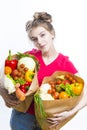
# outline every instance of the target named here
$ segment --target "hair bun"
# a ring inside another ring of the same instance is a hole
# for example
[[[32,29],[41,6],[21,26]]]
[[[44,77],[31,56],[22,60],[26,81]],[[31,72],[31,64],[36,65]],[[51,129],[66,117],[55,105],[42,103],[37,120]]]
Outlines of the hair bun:
[[[27,31],[31,28],[32,22],[33,21],[28,21],[25,26],[26,26],[26,31]]]
[[[51,23],[52,21],[51,15],[45,12],[35,12],[34,17],[33,15],[35,21],[36,20],[43,20],[43,21]]]

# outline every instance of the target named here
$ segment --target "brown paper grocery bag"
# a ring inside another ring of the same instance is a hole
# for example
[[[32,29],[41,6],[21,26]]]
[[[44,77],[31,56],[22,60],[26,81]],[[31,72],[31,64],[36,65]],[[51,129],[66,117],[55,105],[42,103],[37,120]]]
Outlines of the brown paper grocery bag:
[[[13,108],[21,112],[26,112],[30,106],[33,100],[34,96],[34,94],[38,89],[39,88],[37,76],[37,71],[35,71],[35,74],[33,80],[29,89],[27,93],[26,94],[26,99],[19,104],[14,107]]]
[[[34,93],[38,90],[39,85],[38,84],[37,73],[39,69],[40,65],[38,60],[37,59],[34,55],[28,53],[28,55],[26,52],[26,56],[29,56],[35,60],[35,70],[34,74],[35,72],[34,77],[28,91],[27,92],[25,96],[26,96],[25,100],[23,101],[21,101],[21,103],[13,107],[15,109],[21,112],[26,112],[30,106],[32,102],[34,97]],[[3,87],[4,89],[4,72],[5,62],[2,67],[2,71],[0,71],[1,72],[0,79],[0,83]],[[23,54],[19,52],[16,54],[12,55],[12,58],[15,59],[19,60],[22,56],[23,57],[24,54]],[[14,96],[16,96],[16,94],[14,91]]]
[[[82,92],[80,96],[78,96],[65,99],[50,100],[46,100],[42,101],[42,103],[43,109],[46,114],[46,116],[47,117],[43,118],[40,112],[40,109],[39,104],[38,106],[35,102],[35,110],[36,118],[38,123],[42,129],[43,130],[49,130],[49,128],[50,124],[48,123],[46,118],[51,117],[52,117],[52,114],[60,113],[61,112],[68,111],[75,107],[79,102],[82,96]],[[67,72],[57,71],[55,72],[54,72],[52,76],[46,77],[44,79],[42,83],[45,84],[43,83],[48,83],[49,80],[50,82],[50,80],[55,78],[56,76],[61,75],[69,74],[73,76],[72,77],[78,81],[76,82],[82,83],[84,87],[84,83],[83,79],[77,76]],[[58,130],[65,125],[68,121],[74,117],[76,113],[74,115],[67,119],[60,122],[60,124],[56,127],[51,128],[50,130]],[[38,89],[38,91],[37,94],[39,91]]]

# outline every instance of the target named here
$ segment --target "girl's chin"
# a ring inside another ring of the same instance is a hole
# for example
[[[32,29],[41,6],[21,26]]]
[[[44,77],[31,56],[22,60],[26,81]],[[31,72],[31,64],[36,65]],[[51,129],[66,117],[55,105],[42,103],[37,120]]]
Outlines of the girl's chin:
[[[40,50],[43,52],[41,53],[48,53],[49,51],[49,50],[45,48],[45,49]]]

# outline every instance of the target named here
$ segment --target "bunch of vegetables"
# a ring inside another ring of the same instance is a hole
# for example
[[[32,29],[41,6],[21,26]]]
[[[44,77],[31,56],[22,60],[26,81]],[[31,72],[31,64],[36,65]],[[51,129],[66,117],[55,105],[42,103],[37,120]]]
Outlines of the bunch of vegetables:
[[[15,92],[18,99],[22,101],[25,100],[27,91],[28,91],[30,87],[35,74],[35,68],[38,72],[39,67],[39,63],[35,56],[34,56],[30,54],[23,54],[19,52],[17,54],[12,56],[11,54],[11,50],[9,50],[9,54],[6,60],[5,59],[4,74],[4,87],[7,89],[9,94],[11,94]]]
[[[35,94],[34,98],[36,106],[36,110],[38,107],[39,106],[40,113],[42,118],[45,117],[46,117],[46,113],[44,111],[43,103],[41,102],[46,101],[44,102],[48,101],[46,102],[50,101],[57,100],[57,101],[61,99],[67,99],[72,97],[76,97],[81,95],[83,88],[83,82],[78,81],[75,77],[74,79],[75,76],[71,74],[66,72],[67,73],[62,74],[62,73],[53,77],[54,78],[48,78],[48,80],[43,83],[42,84],[39,89],[37,93]],[[36,111],[38,111],[37,109]]]
[[[84,87],[84,80],[78,76],[74,75],[71,73],[63,71],[56,71],[50,76],[45,77],[43,80],[41,85],[39,89],[34,96],[35,106],[35,115],[38,123],[42,129],[47,130],[49,129],[50,122],[49,124],[47,120],[48,119],[53,117],[53,114],[57,114],[66,111],[68,111],[75,107],[79,102],[82,96],[82,91]],[[75,114],[65,120],[62,121],[58,124],[57,129],[54,125],[52,129],[50,130],[58,129],[58,130],[71,119],[73,118],[76,113]]]
[[[79,96],[81,93],[83,89],[83,84],[78,82],[77,81],[75,78],[68,74],[64,74],[66,75],[61,75],[57,76],[53,79],[48,81],[48,83],[42,84],[40,90],[40,97],[44,100],[49,100],[47,99],[51,100],[58,99],[69,98],[75,96]],[[48,97],[49,94],[49,99]]]

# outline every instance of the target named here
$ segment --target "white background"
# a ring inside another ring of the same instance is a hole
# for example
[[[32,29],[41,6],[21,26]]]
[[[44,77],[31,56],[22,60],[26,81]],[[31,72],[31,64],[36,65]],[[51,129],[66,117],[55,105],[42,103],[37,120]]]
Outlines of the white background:
[[[46,11],[52,15],[53,17],[53,24],[56,31],[56,34],[55,45],[58,51],[60,51],[64,54],[69,56],[72,61],[78,69],[80,73],[80,74],[84,79],[86,83],[87,81],[87,63],[86,58],[87,52],[86,48],[87,38],[87,5],[86,0],[30,0],[0,0],[0,68],[9,51],[7,50],[11,49],[13,54],[19,51],[22,52],[26,51],[31,49],[31,44],[29,40],[28,39],[25,29],[25,24],[28,20],[32,19],[32,15],[36,12],[41,11]],[[87,129],[86,121],[87,113],[87,109],[86,107],[80,111],[79,112],[71,121],[64,126],[61,130],[74,130],[78,129],[80,130]],[[10,130],[9,122],[11,111],[11,109],[7,108],[4,103],[3,99],[0,96],[0,130],[6,130],[4,129]]]

